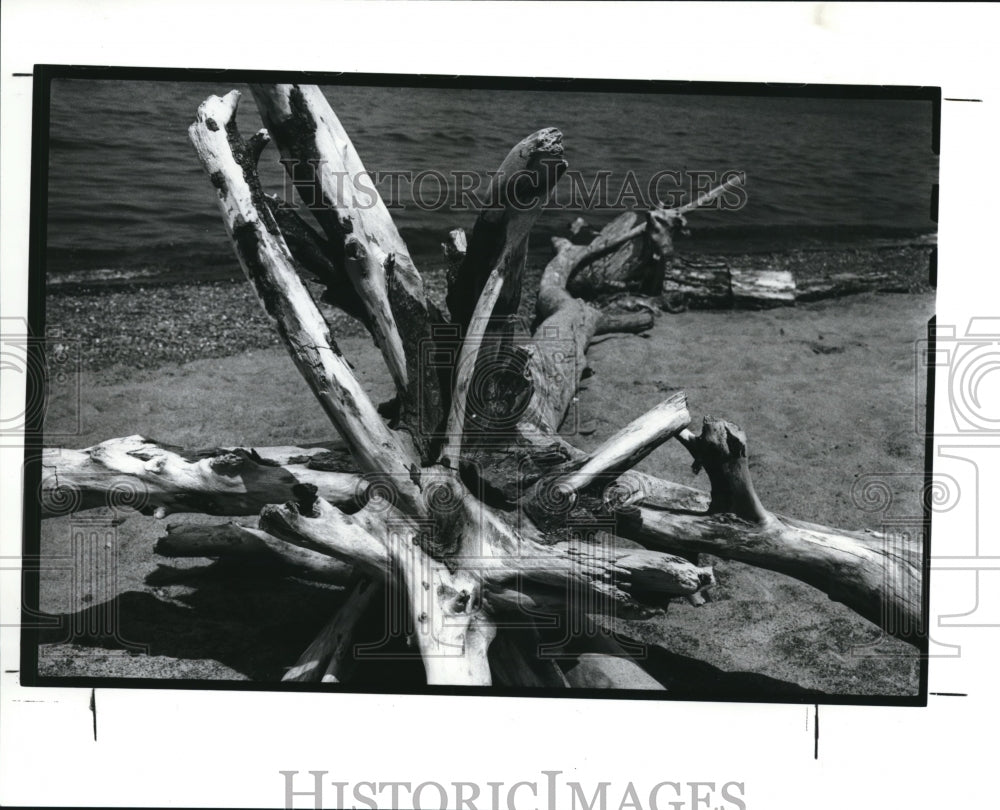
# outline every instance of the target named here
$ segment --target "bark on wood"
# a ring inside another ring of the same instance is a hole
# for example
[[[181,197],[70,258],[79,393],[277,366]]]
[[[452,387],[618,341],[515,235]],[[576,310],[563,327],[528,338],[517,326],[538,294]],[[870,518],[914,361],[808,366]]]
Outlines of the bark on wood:
[[[720,260],[685,259],[674,262],[665,272],[663,294],[674,302],[693,309],[704,308],[713,308],[724,309],[733,307],[733,293],[728,264]]]
[[[361,297],[354,288],[343,264],[336,264],[332,258],[333,251],[328,241],[314,230],[296,211],[281,205],[276,197],[267,196],[266,201],[295,260],[325,287],[320,299],[338,308],[363,323],[374,337],[374,328]]]
[[[317,86],[280,85],[255,85],[251,88],[263,119],[282,155],[284,165],[300,194],[331,242],[339,246],[342,265],[367,310],[388,368],[400,391],[405,391],[408,377],[402,342],[391,314],[386,289],[386,261],[407,263],[408,252],[349,137]],[[351,236],[359,243],[362,256],[350,261],[348,241]]]

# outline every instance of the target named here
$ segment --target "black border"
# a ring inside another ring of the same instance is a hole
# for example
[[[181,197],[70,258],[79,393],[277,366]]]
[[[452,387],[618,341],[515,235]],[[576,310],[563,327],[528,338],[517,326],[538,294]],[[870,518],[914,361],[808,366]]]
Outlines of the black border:
[[[644,93],[928,101],[932,103],[932,150],[940,155],[941,93],[940,87],[773,83],[467,76],[221,69],[77,66],[44,64],[34,66],[33,90],[28,311],[29,336],[44,337],[50,82],[54,79],[85,79],[246,83],[261,82],[305,82],[328,85],[497,90]],[[928,700],[931,507],[928,498],[924,499],[923,611],[918,694],[911,696],[849,695],[751,696],[721,693],[708,696],[671,696],[671,692],[591,689],[558,690],[493,687],[349,688],[333,685],[212,680],[39,676],[37,672],[39,631],[27,625],[21,629],[20,680],[22,686],[266,692],[294,692],[410,695],[452,695],[612,700],[631,699],[666,701],[818,705],[927,706]],[[45,407],[38,407],[38,397],[43,395],[29,375],[26,402],[23,526],[22,618],[37,610],[40,600],[40,569],[28,563],[39,559],[41,514],[37,494],[41,481],[41,433]],[[932,482],[934,367],[928,368],[925,434],[925,489]],[[41,341],[32,341],[28,348],[32,368],[44,368]],[[928,324],[928,350],[933,357],[935,340],[934,317]],[[936,286],[936,268],[932,260],[931,287]]]

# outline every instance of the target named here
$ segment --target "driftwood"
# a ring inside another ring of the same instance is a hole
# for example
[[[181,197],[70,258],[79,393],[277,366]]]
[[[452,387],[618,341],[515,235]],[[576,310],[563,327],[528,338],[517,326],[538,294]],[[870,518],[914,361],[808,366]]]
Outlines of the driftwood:
[[[769,513],[752,490],[743,431],[722,420],[707,419],[700,436],[690,432],[686,398],[679,393],[636,419],[588,455],[558,436],[583,371],[587,346],[602,330],[647,330],[653,323],[649,312],[610,314],[573,294],[573,272],[599,273],[600,260],[653,233],[662,257],[685,211],[655,212],[642,223],[621,220],[616,236],[595,247],[560,240],[541,280],[533,329],[517,321],[528,232],[566,165],[560,131],[541,129],[516,145],[496,173],[498,205],[481,213],[469,240],[457,229],[447,237],[450,322],[427,300],[419,273],[380,199],[362,206],[350,184],[300,173],[310,162],[355,176],[365,170],[335,114],[317,88],[271,84],[252,89],[262,116],[322,234],[278,209],[262,191],[255,167],[266,136],[244,141],[235,127],[238,92],[204,101],[189,135],[217,193],[219,207],[242,267],[297,366],[338,432],[350,455],[294,448],[216,450],[197,455],[131,436],[79,451],[47,450],[41,499],[49,515],[111,502],[115,489],[129,483],[134,496],[118,504],[161,516],[172,511],[258,516],[257,525],[171,526],[156,548],[160,554],[260,561],[279,572],[346,586],[343,606],[286,674],[288,680],[342,682],[352,677],[352,634],[378,599],[404,600],[429,684],[663,688],[593,623],[592,616],[646,616],[663,611],[675,597],[697,598],[714,580],[711,568],[696,564],[699,551],[773,569],[810,583],[900,638],[916,641],[921,630],[919,549],[888,548],[884,538],[814,526]],[[388,424],[362,389],[298,275],[308,271],[330,283],[324,297],[367,323],[396,385],[397,399]],[[708,474],[711,494],[636,472],[631,467],[671,437],[679,440]],[[544,614],[572,617],[591,629],[548,656],[532,618]],[[427,346],[450,349],[451,365],[443,371],[420,358]]]
[[[671,209],[655,208],[648,210],[643,217],[635,212],[625,212],[601,231],[579,256],[567,286],[574,296],[590,299],[618,292],[631,292],[654,296],[659,295],[674,251],[673,232],[686,226],[685,215],[711,203],[728,192],[741,186],[743,181],[741,176],[734,176],[721,185],[683,206]]]
[[[364,499],[369,482],[355,472],[349,472],[350,458],[315,448],[216,449],[190,452],[135,435],[106,441],[82,450],[47,449],[42,452],[42,478],[40,496],[43,516],[53,516],[98,506],[127,507],[162,518],[173,512],[197,512],[216,515],[246,515],[256,513],[266,505],[286,498],[295,484],[312,484],[329,502],[354,510]]]
[[[804,250],[731,256],[684,255],[676,253],[673,235],[685,221],[683,215],[712,199],[708,194],[683,209],[652,209],[644,214],[625,212],[606,226],[587,245],[574,244],[562,261],[569,266],[562,268],[563,285],[574,296],[604,307],[639,294],[664,310],[675,311],[682,309],[770,308],[869,291],[906,292],[928,288],[933,246],[919,241],[875,243],[854,250],[864,250],[866,269],[863,274],[844,264],[845,251]],[[570,227],[575,236],[586,232],[588,227],[580,219]],[[565,250],[565,244],[556,242],[557,253]],[[723,194],[726,186],[720,186],[713,195]]]

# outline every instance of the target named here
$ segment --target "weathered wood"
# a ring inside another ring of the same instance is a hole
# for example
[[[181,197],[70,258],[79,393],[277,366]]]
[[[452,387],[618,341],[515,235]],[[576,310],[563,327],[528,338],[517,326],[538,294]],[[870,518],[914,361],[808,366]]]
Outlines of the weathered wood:
[[[335,306],[363,323],[372,332],[373,326],[361,298],[353,286],[342,263],[337,264],[332,257],[334,253],[328,241],[314,230],[297,212],[280,204],[276,197],[267,196],[266,201],[295,260],[304,268],[312,274],[313,278],[325,287],[320,299]]]
[[[461,539],[444,564],[426,555],[428,564],[443,565],[457,575],[467,566],[474,572],[476,580],[494,591],[515,586],[523,590],[528,582],[544,587],[571,588],[592,593],[597,598],[637,612],[659,610],[668,598],[694,593],[713,583],[712,569],[694,565],[681,557],[643,549],[616,549],[608,542],[585,542],[568,536],[549,546],[545,537],[524,524],[516,528],[465,490],[457,479],[452,479],[458,492],[445,507],[451,516],[453,533]],[[261,512],[260,528],[280,539],[356,563],[375,575],[392,576],[392,560],[401,555],[418,533],[427,530],[387,504],[372,503],[353,515],[346,515],[302,487],[297,489],[300,502],[269,506]]]
[[[605,309],[601,311],[601,316],[596,325],[595,336],[616,333],[640,333],[645,332],[653,328],[655,322],[654,315],[651,311],[645,310],[630,312]]]
[[[477,368],[480,364],[480,354],[485,336],[490,324],[493,310],[499,300],[505,281],[502,270],[498,267],[490,274],[472,317],[472,321],[462,342],[456,366],[456,377],[451,400],[451,408],[446,427],[445,441],[441,455],[441,463],[453,469],[458,469],[465,435],[469,392],[477,379]]]
[[[661,293],[664,277],[674,251],[672,233],[686,225],[685,214],[707,205],[726,193],[743,184],[742,176],[733,176],[724,183],[687,204],[674,209],[658,207],[648,210],[642,217],[636,212],[626,212],[610,223],[588,246],[580,258],[567,286],[572,295],[590,300],[618,292],[632,292],[655,296]]]
[[[190,452],[136,435],[109,440],[85,449],[44,449],[42,455],[42,477],[40,495],[43,518],[101,506],[133,509],[160,517],[177,512],[196,512],[215,515],[249,515],[258,513],[265,505],[286,499],[295,484],[313,484],[326,500],[351,511],[362,504],[369,484],[356,473],[323,470],[310,467],[310,458],[321,456],[322,450],[301,448],[217,449]]]
[[[779,269],[731,266],[724,261],[705,259],[688,259],[682,263],[678,262],[666,270],[663,283],[663,295],[692,309],[726,309],[731,308],[758,309],[792,305],[799,299],[796,281],[791,272]]]
[[[683,392],[678,392],[617,432],[594,451],[578,466],[568,472],[542,477],[522,501],[522,508],[539,525],[551,529],[563,521],[576,502],[578,494],[598,481],[609,483],[634,466],[657,447],[686,428],[690,419]]]
[[[582,254],[566,286],[571,295],[586,299],[621,291],[659,293],[655,287],[650,291],[649,276],[653,274],[653,260],[651,246],[645,235],[646,231],[645,223],[640,227],[635,227],[643,218],[641,214],[630,210],[618,216],[606,226]]]
[[[685,257],[674,262],[666,270],[664,278],[663,294],[675,301],[683,302],[684,306],[694,309],[701,308],[710,308],[726,309],[733,307],[733,294],[729,266],[725,261]]]
[[[192,524],[167,526],[167,534],[155,542],[154,553],[167,557],[207,557],[258,563],[280,576],[295,576],[322,583],[344,585],[349,582],[354,572],[353,566],[347,562],[285,542],[260,530],[232,523],[205,525]]]
[[[570,295],[565,286],[581,256],[585,255],[587,248],[576,246],[565,239],[553,238],[556,254],[543,271],[536,303],[536,324],[533,337],[534,343],[527,367],[535,392],[524,421],[529,421],[545,433],[553,434],[558,430],[577,388],[578,381],[584,369],[586,348],[606,320],[601,312],[589,304]]]
[[[750,269],[745,270],[733,267],[730,271],[730,281],[733,305],[738,308],[764,308],[794,304],[797,297],[795,280],[790,272],[784,270]]]
[[[917,644],[923,632],[921,590],[922,551],[917,544],[894,543],[891,538],[875,533],[850,533],[774,515],[770,521],[761,524],[744,521],[727,514],[695,515],[639,507],[620,516],[619,531],[649,547],[682,554],[702,552],[783,573],[813,586],[898,638]]]
[[[538,653],[540,642],[537,631],[532,627],[504,627],[500,626],[490,649],[489,662],[495,685],[525,688],[555,689],[568,687],[569,683],[561,670],[554,660],[540,657]]]
[[[396,526],[390,533],[390,547],[410,598],[410,608],[415,621],[415,637],[421,652],[428,685],[466,685],[489,686],[493,682],[487,653],[497,631],[494,621],[484,609],[481,581],[478,572],[467,568],[450,566],[431,557],[416,540],[414,530]],[[463,535],[463,542],[471,539]]]
[[[528,136],[513,148],[493,178],[491,199],[497,202],[480,212],[465,256],[449,290],[448,303],[454,321],[462,327],[465,335],[456,363],[451,405],[441,458],[443,463],[457,470],[465,431],[470,386],[482,385],[481,376],[496,374],[496,357],[511,340],[513,327],[508,323],[518,310],[530,230],[567,165],[563,159],[562,132],[549,127]],[[498,338],[484,348],[484,340],[489,333]]]
[[[622,473],[630,469],[660,445],[686,428],[690,420],[686,395],[682,392],[677,392],[621,429],[590,453],[586,461],[577,469],[559,479],[559,484],[574,492],[579,492],[600,478],[616,478]]]
[[[463,228],[457,228],[450,230],[446,242],[441,243],[442,249],[447,265],[447,286],[452,289],[457,282],[457,276],[465,259],[468,248],[467,234]]]
[[[659,691],[665,689],[664,685],[641,667],[619,643],[600,628],[592,621],[588,621],[586,633],[580,638],[574,639],[562,647],[559,653],[561,659],[560,663],[569,684],[575,688],[600,689],[629,689]]]
[[[696,469],[704,467],[710,479],[712,494],[708,512],[702,516],[630,506],[619,513],[619,527],[627,535],[651,547],[679,553],[705,552],[778,571],[814,586],[897,637],[916,644],[923,631],[921,590],[922,550],[917,546],[892,542],[885,535],[839,531],[775,515],[765,509],[755,491],[748,468],[746,436],[738,426],[707,416],[700,436],[684,430],[677,436],[693,455]]]
[[[461,265],[449,285],[447,304],[453,320],[465,330],[469,327],[488,280],[494,271],[504,278],[504,289],[487,315],[500,321],[516,314],[520,302],[521,288],[529,232],[567,165],[563,157],[562,133],[553,127],[534,132],[513,147],[491,179],[489,205],[479,213]]]
[[[711,499],[709,511],[713,513],[731,513],[744,520],[764,525],[772,519],[757,495],[749,472],[746,435],[740,427],[729,422],[710,416],[705,416],[701,434],[696,436],[688,430],[680,431],[678,438],[691,454],[694,460],[694,471],[705,470],[711,483]]]
[[[332,243],[339,248],[340,261],[367,311],[389,370],[401,392],[405,392],[408,378],[402,342],[391,313],[386,290],[386,263],[408,260],[408,252],[350,139],[317,86],[277,84],[251,86],[259,111],[282,156],[284,165],[298,191]],[[358,255],[351,257],[347,241],[352,238]]]
[[[283,157],[283,163],[299,194],[322,228],[328,240],[333,263],[345,269],[366,309],[378,344],[399,391],[398,424],[409,432],[424,464],[431,462],[436,454],[436,439],[447,411],[448,393],[436,368],[426,362],[427,353],[432,351],[435,327],[444,319],[426,297],[423,281],[387,209],[347,133],[319,88],[309,84],[250,85],[265,123]],[[349,262],[348,250],[355,254]]]
[[[161,555],[260,560],[278,572],[349,585],[353,592],[285,678],[340,681],[350,675],[352,631],[379,593],[405,593],[429,684],[663,688],[592,622],[584,636],[564,644],[574,661],[559,669],[542,650],[533,624],[515,632],[505,621],[515,615],[649,616],[680,595],[696,600],[715,580],[711,569],[676,555],[707,552],[780,571],[814,585],[901,638],[916,639],[920,632],[920,549],[804,523],[768,513],[752,488],[742,430],[710,416],[698,437],[689,431],[685,396],[678,394],[624,428],[588,456],[556,435],[585,366],[585,349],[596,334],[611,328],[649,328],[652,313],[603,313],[571,293],[613,287],[656,293],[673,282],[667,272],[673,232],[706,197],[685,207],[622,217],[585,247],[555,240],[557,254],[542,274],[533,339],[521,342],[511,319],[519,306],[528,232],[565,166],[558,130],[541,130],[514,147],[494,181],[495,204],[482,211],[466,250],[461,230],[450,233],[444,254],[451,265],[449,303],[456,323],[443,345],[460,349],[456,366],[441,373],[423,358],[438,342],[439,313],[426,301],[419,274],[349,139],[318,88],[293,85],[255,86],[255,96],[300,194],[310,205],[325,235],[263,196],[255,167],[267,133],[243,141],[234,125],[238,93],[205,101],[189,133],[215,188],[237,255],[296,363],[354,456],[349,472],[336,454],[281,452],[273,462],[249,451],[214,451],[196,459],[136,437],[81,451],[53,451],[47,493],[53,510],[111,496],[110,470],[132,485],[132,505],[162,515],[173,509],[261,511],[257,529],[231,525],[172,527],[156,546]],[[296,273],[305,265],[324,281],[333,302],[360,315],[377,341],[398,390],[397,421],[410,437],[389,430],[358,383]],[[712,496],[629,469],[668,437],[676,435],[710,476]],[[794,278],[779,267],[756,272],[727,265],[724,296],[731,305],[794,298]],[[489,406],[469,408],[476,373],[498,357],[505,377],[485,387]],[[450,403],[442,464],[434,464],[438,438]],[[607,528],[616,519],[618,533],[647,547],[620,542]],[[337,296],[332,289],[346,278],[351,291]],[[553,510],[553,493],[565,495]],[[717,278],[698,281],[707,290]]]
[[[241,265],[280,334],[292,358],[345,441],[362,472],[388,475],[400,498],[413,512],[420,512],[419,486],[412,478],[419,475],[419,457],[410,445],[386,427],[368,396],[359,385],[297,273],[296,266],[261,190],[256,167],[236,126],[235,116],[240,94],[234,90],[222,98],[213,96],[200,105],[195,123],[189,129],[189,136],[217,191],[219,206]]]

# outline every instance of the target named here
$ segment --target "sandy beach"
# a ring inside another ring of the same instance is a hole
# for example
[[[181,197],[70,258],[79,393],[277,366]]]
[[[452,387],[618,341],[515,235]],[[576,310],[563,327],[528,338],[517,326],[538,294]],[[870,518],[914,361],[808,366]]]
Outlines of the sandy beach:
[[[915,361],[915,342],[924,338],[934,304],[932,292],[890,294],[869,293],[763,311],[709,311],[662,314],[649,334],[602,336],[587,354],[592,374],[582,382],[578,403],[563,427],[568,439],[584,449],[595,447],[623,424],[679,389],[686,391],[696,427],[705,413],[727,417],[748,433],[751,470],[764,505],[776,512],[848,529],[879,528],[885,515],[857,497],[859,482],[883,475],[894,487],[893,514],[919,515],[924,459],[921,432],[927,380]],[[49,294],[46,331],[79,347],[81,392],[53,388],[47,424],[79,423],[80,431],[55,443],[80,447],[136,432],[184,447],[279,445],[329,440],[332,429],[243,283],[220,282]],[[54,567],[42,574],[41,609],[61,617],[62,627],[43,631],[39,659],[40,675],[277,681],[330,616],[342,595],[338,589],[242,571],[208,560],[166,560],[151,553],[167,522],[225,522],[228,518],[173,514],[165,521],[121,511],[112,527],[108,510],[94,510],[42,523],[41,550],[45,559],[71,555],[73,528],[89,521],[110,527],[115,579],[70,587],[71,570]],[[807,699],[810,694],[911,695],[918,691],[918,658],[914,647],[879,636],[877,628],[807,585],[772,572],[710,558],[719,581],[705,606],[673,603],[664,617],[616,623],[619,633],[648,645],[650,666],[676,696],[709,697],[734,688],[752,696]],[[389,397],[392,387],[376,349],[358,326],[340,315],[335,324],[338,341],[376,403]],[[682,448],[671,441],[642,462],[640,469],[705,489]],[[71,632],[100,609],[117,617],[115,633]],[[419,677],[419,665],[399,669],[400,684]]]

